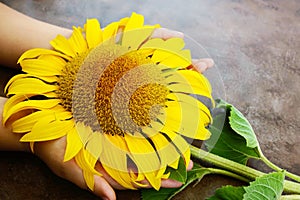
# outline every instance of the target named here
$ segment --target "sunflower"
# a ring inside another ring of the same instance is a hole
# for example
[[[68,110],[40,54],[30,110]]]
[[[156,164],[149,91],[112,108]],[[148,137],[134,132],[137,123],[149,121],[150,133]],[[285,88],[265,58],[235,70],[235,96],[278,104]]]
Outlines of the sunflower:
[[[144,17],[134,12],[131,16],[112,23],[102,29],[97,19],[88,19],[84,27],[73,27],[73,32],[69,39],[59,35],[50,42],[54,50],[37,48],[29,50],[22,55],[18,61],[22,68],[23,73],[15,76],[8,82],[5,91],[9,98],[4,107],[3,118],[4,126],[8,120],[12,121],[13,132],[25,134],[20,141],[25,142],[30,142],[31,146],[36,142],[53,140],[65,136],[67,141],[64,162],[74,158],[83,171],[84,177],[89,188],[93,191],[94,185],[93,175],[102,175],[95,170],[96,161],[100,161],[103,167],[110,176],[125,188],[132,189],[147,186],[144,180],[157,190],[160,188],[162,179],[168,178],[170,174],[165,171],[168,167],[177,169],[179,160],[183,159],[186,167],[190,159],[189,138],[204,140],[211,135],[206,128],[211,122],[210,106],[200,101],[204,99],[213,104],[210,85],[204,76],[190,69],[191,63],[190,51],[184,48],[184,41],[180,38],[173,38],[166,40],[151,37],[153,32],[159,25],[150,26],[144,24]],[[20,112],[27,113],[17,120],[12,117]]]

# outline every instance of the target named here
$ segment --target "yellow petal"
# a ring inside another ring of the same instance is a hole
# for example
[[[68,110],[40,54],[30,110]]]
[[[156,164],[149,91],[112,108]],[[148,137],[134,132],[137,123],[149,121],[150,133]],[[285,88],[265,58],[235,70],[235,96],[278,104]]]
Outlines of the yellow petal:
[[[178,67],[185,68],[191,65],[191,55],[189,50],[183,50],[179,52],[178,53],[178,54],[173,53],[169,56],[164,59],[163,58],[160,62],[161,65],[165,65],[171,67]],[[155,52],[154,53],[155,55]]]
[[[157,149],[157,153],[159,154],[161,165],[161,167],[164,167],[169,164],[172,163],[177,160],[180,156],[173,144],[167,139],[172,139],[177,136],[175,135],[174,131],[172,136],[169,135],[169,138],[167,138],[162,134],[156,134],[156,135],[151,137],[152,142],[154,143]]]
[[[171,173],[169,172],[165,174],[163,174],[162,179],[168,179]]]
[[[172,141],[172,145],[173,143],[174,147],[176,147],[180,154],[184,156],[186,162],[190,161],[189,160],[189,147],[190,149],[189,145],[185,139],[179,135],[176,136],[178,137],[175,137]]]
[[[209,82],[205,76],[195,71],[191,70],[178,70],[178,73],[182,76],[187,80],[188,80],[191,85],[193,85],[193,87],[201,88],[206,92],[210,94],[211,94],[212,91],[211,86]],[[211,95],[207,95],[207,97],[212,98]]]
[[[47,84],[40,80],[35,78],[25,78],[21,79],[18,79],[11,83],[8,90],[7,95],[18,94],[25,94],[23,95],[30,94],[42,94],[50,92],[57,90],[57,86],[55,85],[53,85]]]
[[[167,87],[173,92],[193,94],[196,94],[204,96],[208,98],[212,99],[211,94],[211,89],[206,78],[202,75],[198,73],[191,70],[177,70],[177,72],[172,74],[172,75],[166,77],[166,81],[169,83]],[[199,76],[193,73],[196,73],[200,75],[201,76]]]
[[[178,159],[168,165],[168,166],[174,168],[172,169],[177,169],[178,168],[179,160],[180,160],[178,157]]]
[[[54,111],[48,110],[44,111],[40,111],[34,112],[30,114],[19,119],[18,119],[12,123],[13,132],[16,133],[25,133],[31,131],[34,124],[42,118],[51,114]]]
[[[104,149],[101,154],[100,159],[101,162],[103,167],[108,174],[121,185],[126,188],[131,189],[135,189],[135,188],[132,182],[132,179],[129,172],[128,171],[127,160],[127,156],[131,156],[126,153],[128,152],[126,144],[123,137],[121,136],[116,135],[112,136],[113,135],[104,134],[102,138],[103,140],[102,145],[103,143],[103,149]]]
[[[168,166],[173,167],[171,168],[177,169],[180,156],[184,156],[185,159],[188,160],[187,155],[189,147],[189,145],[185,139],[180,135],[169,129],[169,127],[165,126],[161,133],[165,138],[167,138],[170,143],[176,150],[177,151],[172,154],[174,158],[175,159],[171,160],[168,157],[169,161]]]
[[[128,189],[136,190],[134,189],[136,189],[132,182],[132,179],[129,173],[130,172],[119,171],[121,170],[115,169],[110,167],[105,164],[103,164],[103,167],[108,174],[122,186]]]
[[[123,27],[125,27],[129,20],[129,17],[124,17],[126,18],[123,18],[119,20],[119,24],[120,28]]]
[[[97,19],[88,19],[86,23],[86,38],[88,45],[88,46],[90,49],[95,47],[103,41],[102,32],[100,25]]]
[[[64,157],[64,162],[68,161],[75,157],[82,148],[83,146],[83,144],[78,134],[76,129],[74,128],[67,133],[66,145],[66,149]]]
[[[73,49],[72,48],[72,47],[69,42],[65,37],[61,35],[57,35],[57,36],[54,40],[50,41],[50,43],[55,50],[59,51],[68,56],[73,57],[71,58],[75,57],[75,53]]]
[[[192,96],[188,94],[180,93],[172,93],[167,96],[168,99],[178,101],[180,105],[187,106],[191,108],[189,109],[193,109],[194,106],[194,112],[190,112],[192,116],[192,113],[195,113],[199,111],[203,111],[200,114],[201,120],[208,122],[208,123],[212,121],[213,119],[211,115],[211,113],[208,107],[203,103],[199,100]],[[182,108],[183,111],[186,111],[184,110],[186,109]],[[186,113],[188,113],[187,111]]]
[[[173,52],[173,53],[178,52],[183,48],[185,44],[183,39],[181,38],[171,38],[167,40],[164,40],[160,38],[154,38],[147,41],[142,45],[141,49],[147,48],[156,49]]]
[[[161,168],[156,174],[156,178],[161,179],[163,176],[166,170],[167,166],[165,166]]]
[[[114,135],[114,136],[106,134],[103,134],[102,142],[103,148],[104,149],[101,154],[100,158],[102,163],[107,165],[108,167],[120,169],[118,170],[122,171],[127,171],[127,161],[126,154],[128,150],[126,143],[123,137],[122,136]],[[106,149],[110,149],[108,150],[106,152]]]
[[[160,159],[159,158],[156,151],[156,147],[151,144],[146,138],[140,137],[131,136],[130,134],[126,134],[124,137],[126,141],[126,143],[131,154],[133,160],[136,164],[138,168],[138,171],[143,173],[155,171],[160,169],[161,167]]]
[[[165,116],[162,120],[161,116],[157,116],[158,119],[164,123],[164,126],[161,131],[164,132],[166,131],[171,133],[174,138],[174,133],[178,132],[181,128],[182,110],[178,102],[168,101],[166,103],[165,113],[166,111],[166,118]],[[169,96],[171,96],[170,94]]]
[[[142,27],[144,23],[144,19],[143,15],[138,14],[134,12],[133,12],[131,16],[127,22],[125,27],[124,31],[127,31],[135,29],[140,28]]]
[[[86,171],[83,171],[83,175],[86,183],[88,187],[91,191],[94,191],[94,185],[95,183],[94,178],[94,174]]]
[[[10,109],[10,108],[23,101],[31,97],[30,95],[26,96],[28,95],[15,95],[11,97],[5,102],[5,104],[3,110],[3,124],[5,124],[5,121],[11,116],[7,116],[8,109],[9,111]]]
[[[128,47],[128,49],[133,50],[135,50],[139,48],[142,44],[145,41],[151,36],[154,30],[154,27],[150,27],[146,28],[145,27],[141,28],[132,30],[128,30],[123,32],[122,41],[122,46]]]
[[[165,126],[161,131],[161,133],[156,135],[153,137],[151,137],[152,141],[156,144],[160,145],[161,147],[159,151],[158,152],[162,161],[162,163],[167,165],[175,169],[177,169],[180,156],[184,155],[184,151],[185,153],[189,147],[189,146],[185,139],[183,139],[181,135],[169,129],[169,127]],[[166,141],[168,141],[168,144],[166,144]]]
[[[61,70],[63,68],[64,68],[67,63],[63,58],[57,56],[51,55],[42,55],[38,57],[38,60],[42,60],[52,63],[52,65]]]
[[[134,50],[141,46],[143,42],[151,36],[155,28],[155,26],[143,26],[144,22],[144,18],[143,15],[140,15],[133,12],[127,23],[126,23],[122,38],[122,46],[126,46],[132,50]]]
[[[141,49],[155,49],[155,50],[151,58],[151,60],[155,63],[160,63],[167,66],[172,67],[186,67],[190,65],[191,63],[191,58],[190,51],[188,50],[182,50],[185,44],[182,38],[173,38],[166,40],[166,41],[160,38],[155,38],[147,41],[142,45]]]
[[[58,96],[56,92],[55,91],[53,92],[49,92],[42,94],[44,96],[50,99],[57,98]]]
[[[190,160],[190,154],[191,156],[190,148],[189,148],[183,153],[185,154],[183,154],[186,167],[188,167]]]
[[[112,23],[111,23],[107,26],[104,28],[103,33],[103,41],[104,41],[108,40],[117,34],[119,26],[119,22],[114,22]]]
[[[30,142],[47,141],[55,139],[62,137],[66,135],[68,131],[72,129],[74,125],[74,121],[72,120],[67,120],[63,121],[61,120],[55,119],[55,117],[60,114],[58,113],[51,116],[48,116],[41,119],[34,125],[31,131],[23,136],[20,141],[23,142]],[[68,115],[68,113],[63,113],[61,114],[66,114],[66,118]]]
[[[133,183],[138,187],[136,188],[144,188],[148,187],[148,184],[144,183],[140,183],[139,181],[134,181],[133,179]]]
[[[94,191],[94,175],[97,175],[102,176],[102,174],[101,174],[94,169],[97,159],[96,159],[85,150],[83,149],[81,149],[77,155],[75,157],[76,162],[78,165],[83,171],[83,175],[87,185],[90,190]]]
[[[14,81],[25,78],[35,78],[43,81],[47,83],[53,83],[57,81],[57,77],[53,76],[36,76],[29,74],[18,74],[14,76],[9,80],[4,89],[4,92],[7,93],[8,88]]]
[[[160,132],[164,125],[160,122],[152,120],[150,124],[147,126],[142,126],[141,128],[143,133],[144,133],[149,137],[153,136],[154,135],[155,135]],[[161,119],[164,117],[159,118]]]
[[[35,49],[31,49],[22,54],[20,58],[18,59],[18,63],[24,60],[25,59],[37,58],[38,57],[41,55],[53,55],[63,58],[67,60],[71,60],[72,59],[68,56],[59,52],[47,49],[37,48],[33,48]]]
[[[102,151],[102,144],[101,133],[97,132],[94,132],[89,139],[86,145],[84,146],[86,146],[86,150],[93,156],[98,159],[99,158]]]
[[[144,174],[146,178],[149,182],[152,187],[156,190],[159,190],[161,186],[161,178],[157,178],[157,172],[148,172],[150,173],[146,173]]]
[[[82,34],[81,29],[74,27],[73,28],[73,32],[71,37],[69,38],[69,42],[72,47],[76,53],[82,53],[86,51],[87,51],[88,47],[87,48],[87,43],[85,39]]]
[[[60,100],[56,99],[51,99],[47,100],[29,100],[21,102],[18,103],[12,106],[7,106],[12,103],[13,103],[13,101],[8,103],[5,107],[5,111],[3,119],[3,122],[6,122],[9,117],[14,114],[20,111],[25,110],[35,109],[40,110],[53,108],[59,104],[60,102]],[[17,102],[17,99],[13,99],[16,100]]]
[[[200,139],[203,140],[209,138],[209,131],[205,128],[211,121],[208,109],[201,102],[190,96],[185,94],[179,94],[173,93],[168,97],[171,99],[177,99],[174,101],[170,101],[166,102],[167,108],[165,109],[167,113],[167,119],[164,125],[170,128],[174,131],[190,138]],[[208,113],[206,113],[201,109],[206,109]]]
[[[95,166],[97,161],[98,160],[94,157],[88,152],[84,149],[81,149],[77,155],[75,157],[76,162],[80,167],[82,170],[87,172],[91,173],[101,176],[103,175],[94,169]]]
[[[62,71],[62,66],[60,66],[53,64],[53,63],[46,60],[38,59],[28,59],[20,62],[20,64],[22,67],[22,71],[26,72],[27,73],[39,76],[53,76],[60,75],[62,74],[61,69]]]
[[[91,136],[92,136],[93,132],[91,128],[92,127],[87,126],[83,123],[81,122],[77,122],[75,128],[76,129],[81,141],[84,146],[86,145]]]
[[[5,93],[9,92],[7,91],[9,86],[12,85],[10,84],[16,80],[25,78],[29,76],[28,74],[18,74],[14,76],[7,82],[7,83],[4,89],[4,93]]]
[[[144,174],[140,173],[136,173],[132,170],[130,170],[130,175],[133,182],[136,186],[141,187],[146,187],[149,185],[146,183],[141,183],[141,181],[145,180],[145,178]]]

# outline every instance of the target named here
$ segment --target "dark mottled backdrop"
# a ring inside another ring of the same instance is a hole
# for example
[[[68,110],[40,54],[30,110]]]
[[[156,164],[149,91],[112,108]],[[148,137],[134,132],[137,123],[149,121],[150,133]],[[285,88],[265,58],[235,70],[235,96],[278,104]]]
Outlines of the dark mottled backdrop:
[[[253,125],[266,156],[275,163],[293,172],[300,174],[300,120],[299,95],[300,83],[299,79],[300,73],[300,1],[296,0],[283,1],[279,0],[184,0],[89,0],[55,0],[51,1],[43,0],[0,0],[6,4],[24,13],[41,20],[58,25],[70,28],[74,25],[79,26],[83,25],[86,18],[97,17],[104,26],[111,22],[128,15],[133,11],[143,14],[148,24],[159,23],[163,26],[173,29],[180,30],[201,44],[207,51],[210,57],[215,60],[216,66],[208,75],[211,76],[216,94],[224,98],[235,105],[243,112]],[[30,154],[0,152],[0,200],[13,199],[96,199],[98,198],[57,177],[49,171],[47,167],[39,160]],[[204,199],[208,195],[212,194],[215,188],[223,184],[240,184],[236,181],[220,176],[207,176],[201,183],[194,188],[190,187],[174,199]],[[139,193],[135,191],[117,191],[118,199],[139,199]],[[191,47],[194,51],[194,56],[208,56],[203,49]],[[0,71],[0,82],[2,88],[6,79],[4,75],[4,70]],[[267,170],[260,162],[250,162],[256,167]]]

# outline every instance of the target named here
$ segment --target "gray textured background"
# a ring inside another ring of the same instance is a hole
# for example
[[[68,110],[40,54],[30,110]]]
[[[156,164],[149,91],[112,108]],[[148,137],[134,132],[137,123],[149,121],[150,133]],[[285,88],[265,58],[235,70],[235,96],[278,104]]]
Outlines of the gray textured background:
[[[300,124],[299,92],[300,86],[299,78],[300,74],[300,0],[294,0],[196,0],[138,0],[134,1],[114,0],[55,0],[51,1],[41,0],[28,0],[24,1],[12,0],[0,0],[8,5],[35,18],[58,25],[71,28],[73,25],[82,26],[87,18],[97,17],[104,26],[120,18],[130,15],[132,11],[143,14],[149,24],[159,23],[163,26],[183,32],[201,44],[208,52],[209,56],[215,60],[216,67],[207,73],[212,77],[215,93],[232,103],[242,111],[252,124],[266,156],[275,163],[295,173],[300,174]],[[19,153],[0,152],[0,199],[97,199],[96,197],[53,175],[44,164],[32,155]],[[198,185],[194,188],[190,187],[174,199],[204,199],[208,195],[212,194],[215,188],[223,184],[240,184],[239,182],[220,176],[208,176]],[[118,199],[139,199],[139,193],[135,191],[117,191]],[[195,56],[203,57],[208,55],[200,48],[195,48]],[[4,75],[5,70],[0,71],[0,82],[2,87],[7,79]],[[251,165],[267,171],[265,166],[258,162],[251,161]]]

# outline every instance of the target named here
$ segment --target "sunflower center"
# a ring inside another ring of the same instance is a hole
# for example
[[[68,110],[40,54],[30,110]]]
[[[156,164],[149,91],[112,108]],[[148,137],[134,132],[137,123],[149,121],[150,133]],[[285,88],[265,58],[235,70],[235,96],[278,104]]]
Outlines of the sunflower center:
[[[160,111],[161,107],[164,106],[165,100],[166,102],[166,97],[169,92],[165,86],[155,83],[149,83],[151,84],[144,85],[139,88],[135,91],[130,99],[129,106],[129,111],[130,115],[135,123],[139,126],[146,126],[150,124],[151,120],[155,120],[157,115]]]
[[[59,89],[57,93],[62,102],[61,104],[66,110],[71,111],[76,122],[82,122],[86,125],[91,127],[93,131],[98,131],[106,134],[123,136],[127,133],[133,134],[140,131],[142,126],[146,126],[150,124],[151,120],[155,120],[157,115],[161,112],[162,107],[165,105],[166,97],[169,91],[163,83],[164,79],[160,69],[151,60],[147,51],[139,50],[129,52],[120,45],[101,45],[90,51],[77,56],[62,70],[63,74],[58,81]]]
[[[83,53],[78,55],[69,62],[66,65],[62,70],[62,76],[59,77],[58,82],[59,88],[56,92],[60,100],[62,105],[66,110],[71,112],[72,106],[73,86],[78,71],[83,62],[87,55],[88,55],[89,51]]]
[[[157,77],[153,79],[153,65],[150,59],[147,55],[137,51],[136,51],[122,55],[114,60],[104,71],[100,78],[96,89],[95,98],[95,107],[99,123],[103,132],[112,135],[123,135],[126,133],[131,133],[133,134],[140,131],[140,126],[144,126],[149,125],[152,119],[159,113],[160,109],[164,104],[168,91],[166,87],[156,82]]]

